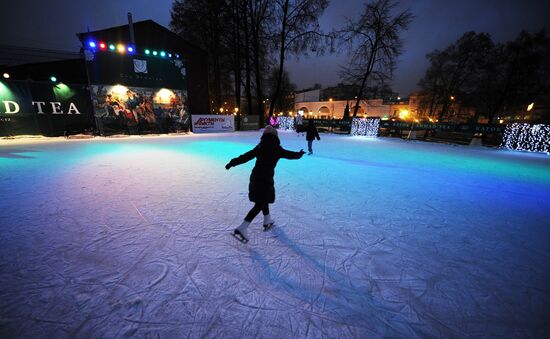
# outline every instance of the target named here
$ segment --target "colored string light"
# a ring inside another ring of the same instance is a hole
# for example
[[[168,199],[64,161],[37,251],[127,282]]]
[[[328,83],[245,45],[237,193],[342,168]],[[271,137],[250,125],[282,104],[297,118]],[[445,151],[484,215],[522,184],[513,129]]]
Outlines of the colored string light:
[[[294,119],[293,117],[281,116],[279,118],[278,116],[279,129],[284,130],[294,130]]]
[[[513,123],[506,126],[501,146],[508,149],[532,152],[541,152],[550,154],[550,125],[541,124]]]
[[[380,123],[380,118],[354,118],[352,122],[351,133],[353,135],[357,135],[371,137],[377,137],[379,129]]]
[[[89,41],[88,46],[93,49],[99,47],[99,49],[104,50],[117,51],[121,53],[126,53],[124,52],[133,53],[137,52],[135,46],[122,44],[120,43],[116,44],[101,42]],[[163,51],[157,51],[148,49],[144,49],[144,53],[147,55],[152,55],[156,56],[172,58],[174,57],[179,59],[181,55]]]

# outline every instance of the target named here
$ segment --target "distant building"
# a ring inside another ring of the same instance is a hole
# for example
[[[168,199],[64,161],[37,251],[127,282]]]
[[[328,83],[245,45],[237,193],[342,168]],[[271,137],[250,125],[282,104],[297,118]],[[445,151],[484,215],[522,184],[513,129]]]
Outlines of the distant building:
[[[319,89],[314,89],[312,90],[308,90],[300,92],[295,92],[294,97],[294,102],[311,102],[318,101],[320,100],[321,90]]]
[[[338,119],[343,119],[345,108],[349,103],[350,112],[350,116],[353,115],[355,108],[355,100],[341,100],[337,101],[331,100],[326,101],[295,102],[294,108],[296,113],[300,113],[306,116],[314,118],[325,119],[333,118]],[[362,100],[358,108],[357,115],[359,117],[379,117],[381,118],[389,116],[390,106],[385,104],[382,99],[374,99],[372,100]]]

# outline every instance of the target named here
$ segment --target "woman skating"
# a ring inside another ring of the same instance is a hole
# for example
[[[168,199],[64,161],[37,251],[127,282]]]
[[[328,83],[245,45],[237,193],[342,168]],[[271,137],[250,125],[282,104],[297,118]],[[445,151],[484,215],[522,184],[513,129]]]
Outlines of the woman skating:
[[[244,243],[248,242],[247,229],[250,224],[256,215],[262,210],[264,217],[263,225],[266,230],[273,226],[273,221],[269,213],[269,204],[275,202],[274,175],[274,170],[280,158],[291,159],[300,159],[305,152],[302,149],[299,153],[286,150],[281,147],[277,132],[273,127],[268,125],[265,128],[259,144],[253,149],[230,161],[225,167],[228,170],[232,167],[245,163],[255,158],[257,159],[250,177],[249,190],[249,200],[255,204],[246,216],[240,226],[233,231],[233,235],[239,240]]]

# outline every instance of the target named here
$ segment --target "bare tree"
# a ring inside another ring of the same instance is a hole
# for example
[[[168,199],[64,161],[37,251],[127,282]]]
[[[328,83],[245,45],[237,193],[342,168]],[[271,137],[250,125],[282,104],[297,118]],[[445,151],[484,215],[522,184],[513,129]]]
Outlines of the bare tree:
[[[360,103],[364,96],[365,90],[369,81],[373,81],[380,84],[392,77],[397,57],[401,54],[402,44],[401,33],[407,29],[413,18],[412,13],[408,10],[393,14],[398,3],[390,0],[377,0],[366,4],[363,13],[355,20],[348,19],[346,25],[340,32],[342,45],[349,49],[351,58],[348,66],[344,67],[341,73],[342,78],[348,82],[355,84],[359,83],[359,90],[356,96],[356,103],[353,112],[353,118],[357,115]]]
[[[224,63],[223,56],[226,54],[222,42],[226,32],[223,28],[223,23],[227,14],[227,8],[225,0],[175,0],[172,5],[170,26],[172,30],[184,38],[196,44],[205,50],[208,54],[209,72],[209,83],[211,100],[217,107],[221,107],[223,102],[222,85],[227,83],[228,73],[223,67]]]
[[[328,5],[328,0],[274,0],[275,11],[278,28],[276,34],[276,41],[278,45],[278,75],[276,81],[276,85],[272,93],[269,112],[270,117],[273,113],[274,109],[280,95],[281,85],[283,79],[284,65],[287,54],[302,52],[306,53],[309,51],[320,53],[325,49],[320,45],[323,41],[331,45],[331,35],[322,33],[319,26],[318,20]]]
[[[475,108],[476,114],[471,120],[475,122],[480,114],[490,121],[505,111],[511,112],[521,110],[536,97],[547,93],[550,86],[549,78],[550,66],[548,55],[550,55],[550,41],[544,30],[536,33],[521,32],[517,38],[509,42],[495,44],[487,33],[467,32],[455,42],[442,51],[436,50],[427,55],[430,65],[420,83],[423,108],[429,111],[429,115],[448,120],[453,101],[457,101],[460,105]]]
[[[296,84],[292,83],[290,80],[289,74],[287,70],[284,70],[282,80],[280,86],[280,93],[277,101],[272,103],[276,110],[280,112],[287,112],[293,110],[294,103],[293,99],[289,99],[292,97],[292,93],[296,91]],[[267,86],[271,93],[274,91],[277,85],[277,81],[280,71],[274,67],[266,80]]]
[[[271,4],[271,0],[248,0],[248,17],[251,36],[251,55],[253,63],[255,78],[255,88],[260,127],[264,125],[263,84],[264,77],[263,75],[266,68],[267,60],[267,47],[269,39],[269,27],[273,18],[273,9]]]
[[[445,61],[448,57],[447,52],[436,50],[426,56],[432,65],[427,70],[425,75],[418,83],[421,89],[420,110],[428,117],[434,117],[435,111],[437,107],[442,101],[442,96],[444,92],[444,69]]]

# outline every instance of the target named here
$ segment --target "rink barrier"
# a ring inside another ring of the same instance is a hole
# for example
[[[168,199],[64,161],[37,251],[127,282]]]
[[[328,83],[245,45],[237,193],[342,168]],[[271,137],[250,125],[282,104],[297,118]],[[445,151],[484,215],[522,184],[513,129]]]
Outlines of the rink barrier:
[[[380,126],[380,118],[374,117],[376,118],[353,118],[351,122],[351,135],[358,136],[377,137]],[[319,130],[335,131],[335,129],[346,130],[346,126],[349,126],[349,120],[343,119],[311,119],[315,125]],[[278,118],[278,129],[283,130],[295,130],[295,117],[290,117],[282,116]],[[310,119],[306,119],[304,126],[307,126],[307,120],[311,120]],[[349,132],[349,127],[347,129]]]
[[[550,155],[550,125],[544,124],[513,123],[506,126],[501,147],[508,149],[531,152],[542,152]]]
[[[311,119],[304,116],[303,120],[302,129],[304,129],[307,125],[309,120],[313,120],[314,125],[315,125],[319,132],[325,132],[338,133],[349,132],[350,128],[350,119]],[[278,124],[277,128],[283,130],[295,130],[299,128],[294,117],[278,117],[279,124]],[[284,120],[287,125],[282,125]],[[293,127],[289,129],[288,125]]]

